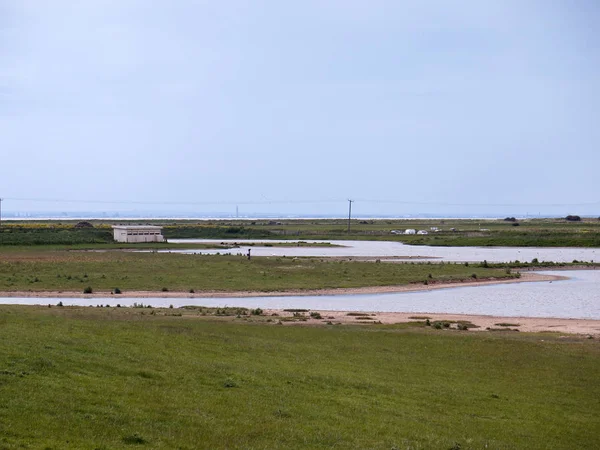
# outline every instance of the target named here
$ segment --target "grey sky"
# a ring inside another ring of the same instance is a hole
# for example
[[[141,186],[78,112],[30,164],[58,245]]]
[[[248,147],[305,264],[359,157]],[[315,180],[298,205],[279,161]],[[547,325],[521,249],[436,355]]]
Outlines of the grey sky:
[[[356,213],[481,212],[529,212],[600,214],[600,192],[597,181],[600,164],[600,33],[600,5],[594,0],[403,1],[397,0],[210,1],[78,0],[0,0],[0,196],[8,198],[3,207],[10,210],[149,209],[143,205],[118,205],[35,203],[13,199],[34,198],[175,202],[225,202],[342,200],[338,203],[245,205],[242,210],[318,213],[346,211],[345,198],[357,198]],[[387,200],[458,204],[596,204],[592,206],[524,207],[443,206],[371,203],[364,200]],[[173,210],[219,211],[236,208],[230,205],[172,206]]]

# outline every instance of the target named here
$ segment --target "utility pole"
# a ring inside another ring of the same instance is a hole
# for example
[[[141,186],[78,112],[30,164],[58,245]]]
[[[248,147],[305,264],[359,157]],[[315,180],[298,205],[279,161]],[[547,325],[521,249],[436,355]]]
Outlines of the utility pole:
[[[354,201],[350,199],[348,199],[349,205],[348,226],[348,234],[350,233],[351,221],[352,204]]]
[[[0,243],[3,239],[2,238],[2,201],[5,199],[1,198],[0,199]]]

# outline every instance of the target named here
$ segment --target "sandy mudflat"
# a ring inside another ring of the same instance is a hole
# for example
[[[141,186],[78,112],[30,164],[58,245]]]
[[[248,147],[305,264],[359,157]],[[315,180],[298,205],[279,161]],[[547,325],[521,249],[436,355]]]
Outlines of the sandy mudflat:
[[[357,315],[348,315],[349,311],[315,311],[321,314],[322,320],[309,320],[305,322],[283,322],[287,324],[295,324],[308,325],[325,322],[348,324],[349,323],[361,323],[365,324],[377,322],[384,324],[393,324],[416,321],[424,321],[427,317],[431,321],[469,321],[480,328],[470,328],[468,332],[485,331],[489,328],[498,331],[503,329],[516,330],[523,332],[539,332],[546,331],[570,334],[578,334],[600,336],[600,320],[579,319],[543,318],[517,317],[504,317],[480,315],[440,314],[433,313],[367,312],[360,312],[361,315],[369,315],[370,319],[366,320]],[[280,310],[269,310],[264,311],[267,315],[275,313],[281,316],[292,316],[293,313]],[[504,326],[499,324],[509,325]]]
[[[172,292],[152,291],[126,291],[120,296],[128,298],[233,298],[256,297],[306,296],[369,294],[423,291],[456,287],[467,287],[500,284],[530,282],[551,281],[568,279],[568,277],[541,274],[532,272],[524,272],[519,279],[493,279],[474,281],[461,281],[438,283],[433,282],[427,285],[421,284],[416,284],[389,286],[378,286],[351,288],[275,291],[264,292],[258,291],[201,291],[194,293],[176,291]],[[0,292],[0,297],[11,298],[17,297],[30,298],[105,298],[112,295],[110,291],[97,291],[92,294],[83,294],[79,292],[67,291],[12,291],[8,292]]]

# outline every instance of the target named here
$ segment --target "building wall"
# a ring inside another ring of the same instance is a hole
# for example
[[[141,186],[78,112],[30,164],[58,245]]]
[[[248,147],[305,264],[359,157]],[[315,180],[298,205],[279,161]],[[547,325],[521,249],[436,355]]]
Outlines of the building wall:
[[[127,242],[127,234],[126,230],[118,229],[114,229],[114,240],[118,242]]]
[[[164,242],[164,238],[160,231],[156,230],[138,229],[114,229],[114,237],[115,241],[125,243],[133,243],[156,242]]]

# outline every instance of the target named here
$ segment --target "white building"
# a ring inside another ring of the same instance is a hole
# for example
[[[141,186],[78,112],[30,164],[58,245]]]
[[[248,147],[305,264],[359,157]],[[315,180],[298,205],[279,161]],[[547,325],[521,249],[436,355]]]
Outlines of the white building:
[[[165,240],[162,234],[162,227],[158,226],[126,226],[116,225],[112,227],[114,232],[114,239],[116,242],[129,243],[161,242],[164,242]]]
[[[412,235],[416,234],[416,230],[414,229],[406,229],[404,233],[406,235]]]

